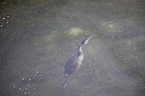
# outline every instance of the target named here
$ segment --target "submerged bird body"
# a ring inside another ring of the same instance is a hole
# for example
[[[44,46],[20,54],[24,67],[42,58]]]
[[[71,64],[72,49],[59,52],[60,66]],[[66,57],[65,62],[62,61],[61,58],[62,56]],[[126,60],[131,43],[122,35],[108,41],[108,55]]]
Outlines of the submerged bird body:
[[[63,76],[64,74],[66,79],[65,82],[63,84],[64,87],[66,87],[66,83],[68,82],[68,75],[69,75],[78,70],[82,63],[84,57],[84,53],[82,49],[83,45],[87,44],[90,39],[92,36],[90,36],[90,37],[80,42],[79,46],[78,47],[78,52],[74,55],[69,58],[66,63],[64,67],[63,73],[59,74],[57,77],[57,78],[63,74]]]
[[[77,53],[68,59],[64,67],[64,71],[63,74],[71,74],[77,70],[78,70],[83,60],[84,54],[81,46],[79,46],[78,51]]]

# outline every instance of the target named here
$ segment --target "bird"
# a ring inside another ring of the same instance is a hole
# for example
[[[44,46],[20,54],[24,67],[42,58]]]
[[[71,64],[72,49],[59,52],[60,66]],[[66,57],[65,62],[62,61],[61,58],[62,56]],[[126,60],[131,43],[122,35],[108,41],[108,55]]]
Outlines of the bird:
[[[60,73],[60,74],[56,76],[56,78],[61,77],[59,76],[64,75],[65,76],[65,80],[63,84],[63,87],[66,87],[67,84],[69,79],[68,80],[68,75],[72,74],[73,73],[78,70],[82,63],[84,57],[84,53],[82,49],[83,46],[87,44],[92,37],[92,34],[89,38],[82,40],[79,44],[77,53],[73,55],[66,61],[63,71],[63,73]]]

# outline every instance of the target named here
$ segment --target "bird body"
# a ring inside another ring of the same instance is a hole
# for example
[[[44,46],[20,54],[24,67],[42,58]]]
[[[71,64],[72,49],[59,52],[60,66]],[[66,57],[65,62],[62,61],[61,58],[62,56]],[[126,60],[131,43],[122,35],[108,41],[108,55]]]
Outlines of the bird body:
[[[83,49],[82,51],[82,46],[79,46],[78,48],[78,52],[74,55],[69,58],[66,63],[64,67],[64,71],[63,74],[71,74],[79,69],[80,66],[83,60],[84,56]]]
[[[89,40],[92,36],[90,36],[90,37],[82,41],[81,42],[78,47],[78,52],[74,55],[69,58],[66,63],[64,67],[63,73],[59,74],[57,77],[57,78],[63,74],[63,76],[64,74],[66,79],[65,82],[63,84],[64,87],[66,87],[66,83],[68,82],[68,75],[69,75],[78,70],[82,63],[84,57],[84,53],[82,49],[83,45],[87,44]]]

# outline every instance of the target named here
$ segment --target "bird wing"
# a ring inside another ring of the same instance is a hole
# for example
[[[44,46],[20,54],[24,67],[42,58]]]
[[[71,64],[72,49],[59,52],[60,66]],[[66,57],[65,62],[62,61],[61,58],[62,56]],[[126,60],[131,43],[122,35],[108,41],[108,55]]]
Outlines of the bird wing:
[[[68,59],[64,67],[64,74],[70,74],[74,72],[77,68],[78,59],[76,55],[73,55],[72,57]]]

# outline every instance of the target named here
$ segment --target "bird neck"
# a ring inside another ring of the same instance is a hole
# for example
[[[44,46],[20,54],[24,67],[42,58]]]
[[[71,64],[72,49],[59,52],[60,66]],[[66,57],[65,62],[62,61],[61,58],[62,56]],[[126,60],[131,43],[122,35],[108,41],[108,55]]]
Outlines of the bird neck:
[[[78,56],[84,55],[84,53],[82,49],[82,46],[80,44],[78,47],[77,57]]]

